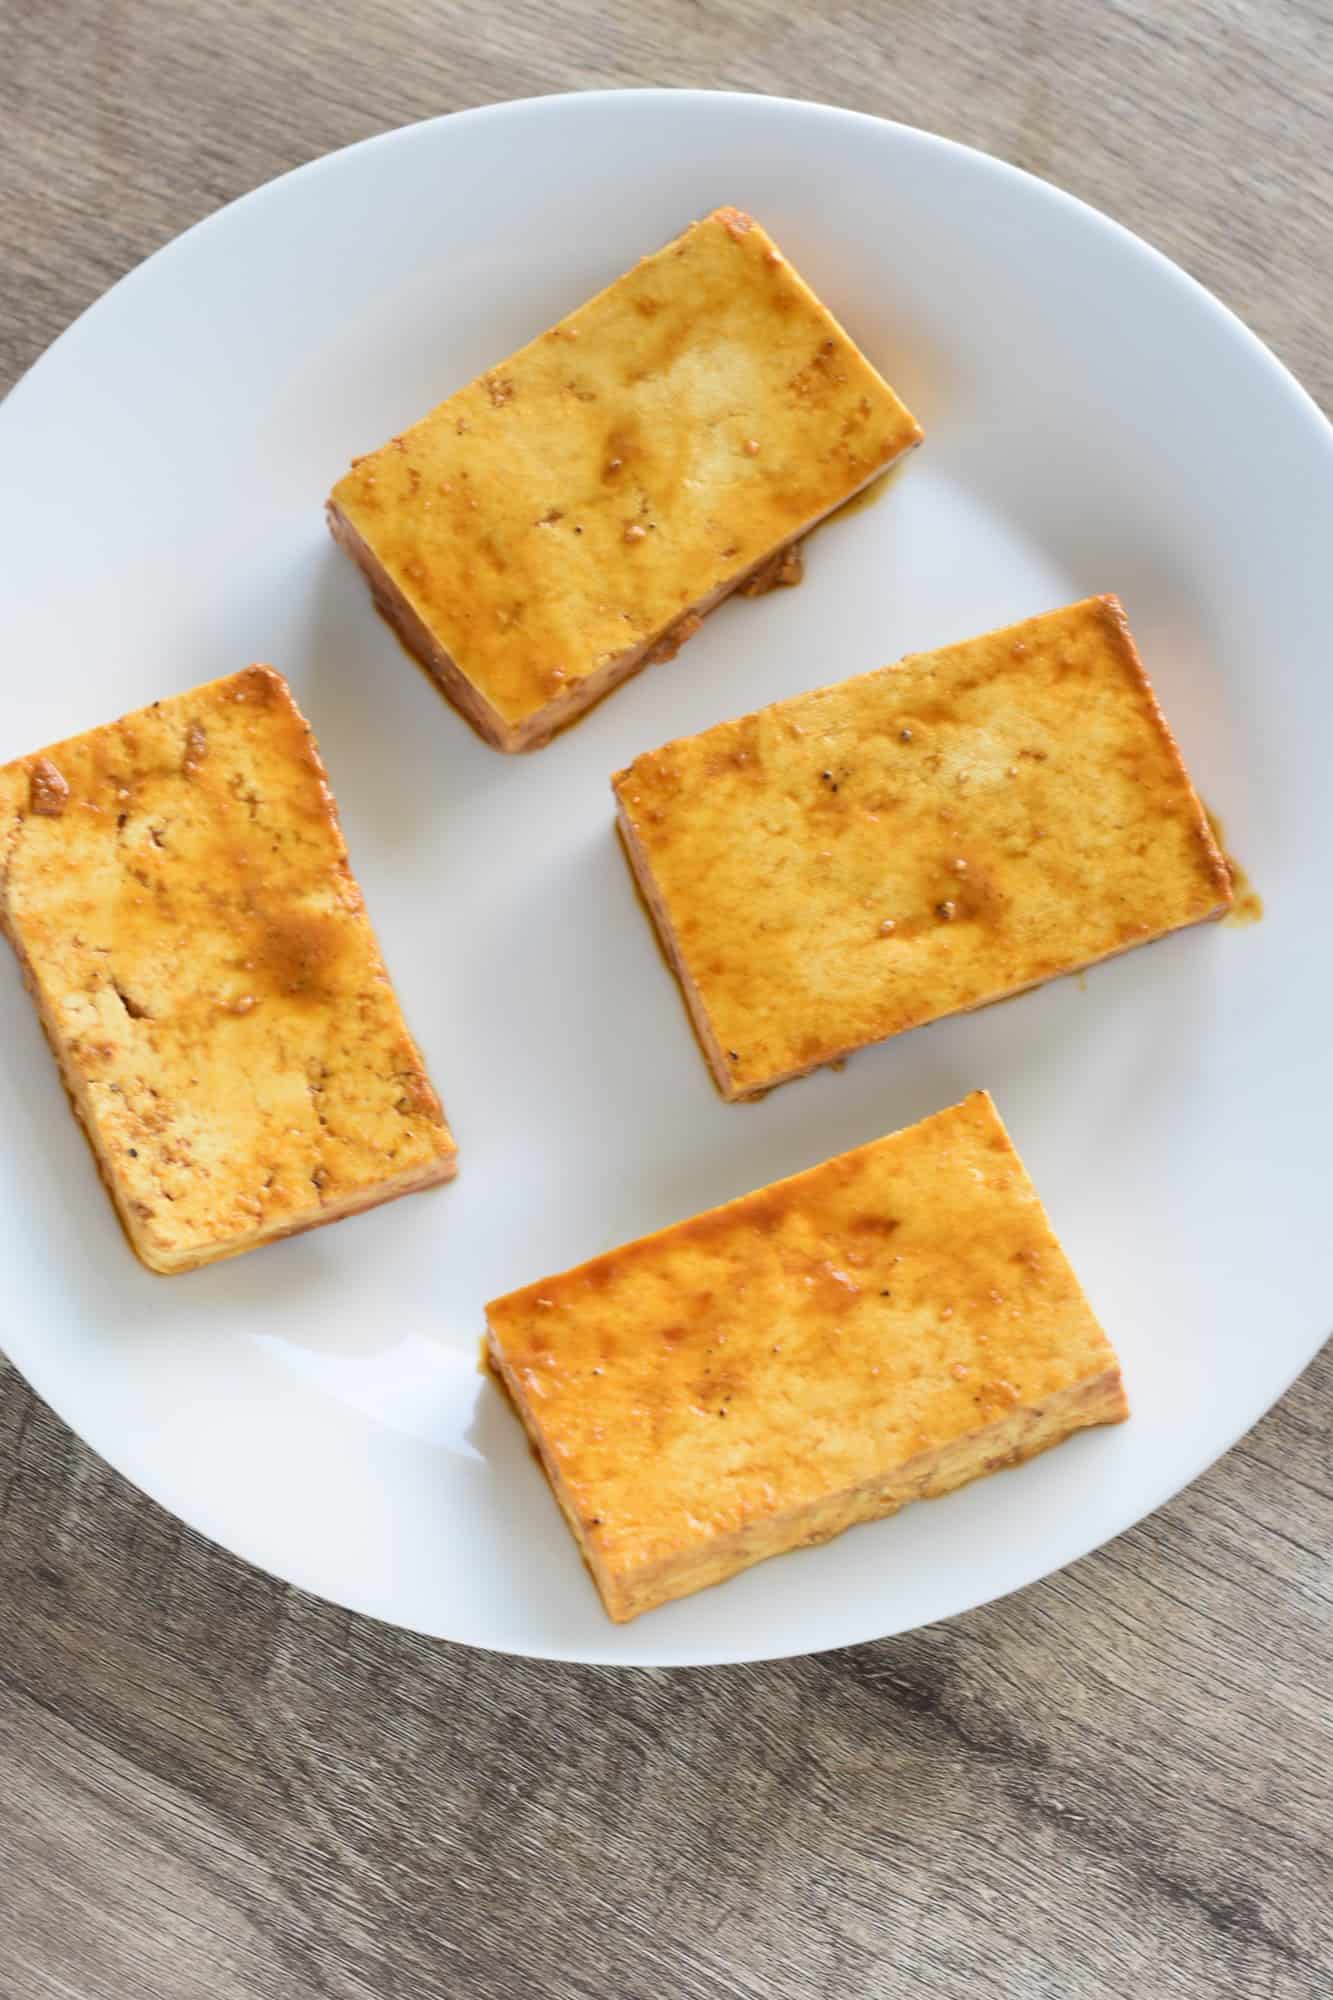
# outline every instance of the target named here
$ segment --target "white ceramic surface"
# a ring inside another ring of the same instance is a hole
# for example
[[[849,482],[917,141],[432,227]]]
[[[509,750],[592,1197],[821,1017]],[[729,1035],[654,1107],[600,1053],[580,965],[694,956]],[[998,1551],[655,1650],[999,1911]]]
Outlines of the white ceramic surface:
[[[1254,1423],[1312,1355],[1333,1317],[1329,1166],[1333,677],[1333,432],[1274,358],[1191,279],[1106,219],[1009,167],[922,133],[811,105],[707,94],[614,94],[515,103],[405,130],[309,166],[215,215],[129,276],[68,331],[0,408],[1,759],[260,658],[287,672],[320,737],[374,921],[463,1149],[456,1185],[201,1273],[163,1281],[139,1269],[123,1241],[11,963],[0,964],[0,1339],[18,1367],[83,1438],[176,1515],[258,1565],[333,1600],[428,1633],[529,1654],[656,1664],[745,1660],[864,1640],[958,1612],[1063,1565],[1156,1507]],[[607,1623],[513,1419],[476,1370],[485,1298],[913,1120],[981,1083],[991,1087],[1125,1365],[1135,1417],[995,1480],[779,1562],[622,1630]],[[1188,762],[1268,904],[1262,925],[1194,931],[997,1009],[918,1032],[747,1108],[717,1099],[617,852],[606,777],[642,749],[777,697],[1103,589],[1120,593]],[[816,536],[802,589],[724,607],[672,664],[650,669],[545,752],[510,760],[483,747],[394,644],[323,527],[322,498],[345,465],[717,203],[753,209],[921,417],[928,440],[879,501]]]

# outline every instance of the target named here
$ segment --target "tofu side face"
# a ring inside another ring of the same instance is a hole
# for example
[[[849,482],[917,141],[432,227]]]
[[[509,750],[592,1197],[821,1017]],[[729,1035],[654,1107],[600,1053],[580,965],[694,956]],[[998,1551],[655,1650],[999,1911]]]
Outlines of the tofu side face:
[[[1016,1458],[1081,1426],[1126,1415],[1115,1356],[1089,1307],[988,1096],[981,1092],[918,1125],[490,1304],[490,1345],[614,1616],[623,1617],[854,1519],[889,1511],[915,1490],[938,1491],[978,1475],[997,1454]],[[1065,1411],[1053,1430],[1041,1414],[1052,1405]]]
[[[395,998],[353,876],[315,743],[282,678],[270,669],[251,668],[0,769],[0,907],[78,1111],[137,1253],[155,1270],[181,1270],[452,1174],[455,1145]]]
[[[642,756],[614,781],[626,841],[727,1096],[745,1096],[860,1047],[946,1014],[977,1006],[1227,909],[1232,884],[1115,599],[1099,598],[779,704]]]
[[[702,221],[347,473],[331,497],[390,581],[497,718],[496,736],[521,727],[630,649],[649,645],[694,608],[724,594],[759,562],[834,508],[921,438],[916,422],[759,226],[733,209]]]

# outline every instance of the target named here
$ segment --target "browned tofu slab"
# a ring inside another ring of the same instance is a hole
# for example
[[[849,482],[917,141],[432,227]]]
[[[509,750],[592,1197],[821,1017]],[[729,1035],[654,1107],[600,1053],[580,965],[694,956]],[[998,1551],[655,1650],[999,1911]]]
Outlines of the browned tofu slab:
[[[1087,1426],[1121,1421],[1128,1413],[1116,1357],[1083,1294],[988,1094],[978,1093],[921,1123],[489,1304],[488,1353],[528,1431],[611,1617],[619,1621],[722,1580],[745,1567],[1025,1459]]]
[[[1100,597],[789,700],[641,756],[613,780],[624,843],[723,1096],[741,1099],[923,1022],[988,1003],[1228,909],[1232,883],[1115,597]]]
[[[17,953],[74,1105],[136,1254],[156,1272],[185,1271],[452,1177],[455,1145],[387,976],[348,858],[314,738],[279,673],[255,666],[0,768],[0,920]]]
[[[514,752],[540,745],[649,660],[669,657],[729,592],[799,578],[793,544],[921,438],[918,424],[757,223],[735,209],[718,210],[378,451],[356,461],[328,503],[333,534],[364,570],[381,609],[470,722],[495,747]]]

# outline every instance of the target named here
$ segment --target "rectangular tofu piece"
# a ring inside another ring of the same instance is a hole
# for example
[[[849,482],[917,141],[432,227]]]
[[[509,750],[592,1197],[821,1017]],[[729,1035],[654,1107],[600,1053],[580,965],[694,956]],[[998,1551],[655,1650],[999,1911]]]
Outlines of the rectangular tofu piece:
[[[1083,1294],[990,1098],[982,1091],[918,1124],[489,1304],[488,1356],[522,1419],[612,1620],[620,1621],[725,1579],[745,1567],[1028,1458],[1082,1429],[1128,1416],[1117,1359]]]
[[[1232,881],[1142,665],[1118,600],[1095,598],[778,704],[641,756],[613,779],[624,845],[723,1097],[740,1100],[921,1023],[998,1000],[1228,909]]]
[[[381,449],[356,461],[328,502],[332,533],[364,571],[381,611],[485,740],[508,752],[538,747],[649,660],[670,658],[707,612],[734,590],[799,579],[796,541],[922,438],[915,420],[756,223],[735,209],[719,209]]]
[[[350,865],[318,750],[282,676],[257,665],[0,768],[0,921],[15,948],[74,1107],[135,1252],[152,1271],[171,1274],[235,1254],[453,1177],[457,1150],[391,986]]]

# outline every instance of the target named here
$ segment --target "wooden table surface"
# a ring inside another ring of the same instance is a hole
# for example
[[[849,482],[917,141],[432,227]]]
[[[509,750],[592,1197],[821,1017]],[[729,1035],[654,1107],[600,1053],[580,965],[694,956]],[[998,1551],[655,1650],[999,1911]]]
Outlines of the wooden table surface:
[[[661,1675],[519,1663],[412,1638],[284,1589],[185,1531],[104,1467],[0,1364],[0,2000],[529,2000],[689,2000],[968,1996],[1324,2000],[1333,1986],[1333,1595],[1332,1356],[1328,1351],[1277,1409],[1194,1489],[1100,1554],[1004,1603],[900,1640],[772,1667]],[[192,221],[280,171],[376,130],[471,103],[573,87],[649,83],[713,85],[816,96],[942,130],[1058,181],[1146,235],[1233,306],[1333,409],[1329,0],[1215,0],[1198,7],[1129,0],[795,8],[775,0],[671,0],[611,9],[580,0],[520,0],[495,11],[415,0],[0,0],[0,388],[113,279]]]

